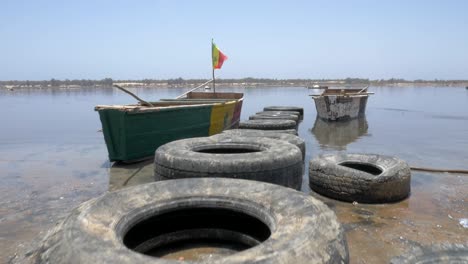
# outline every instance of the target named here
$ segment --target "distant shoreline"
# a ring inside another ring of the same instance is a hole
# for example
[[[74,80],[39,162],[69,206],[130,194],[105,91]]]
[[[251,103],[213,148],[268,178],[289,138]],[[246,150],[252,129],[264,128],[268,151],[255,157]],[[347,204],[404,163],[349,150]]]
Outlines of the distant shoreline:
[[[428,87],[451,88],[463,88],[468,87],[468,83],[464,84],[450,85],[442,85],[438,83],[426,83],[422,84],[404,83],[398,83],[394,84],[353,84],[348,87],[364,87],[369,85],[371,87],[385,87],[406,88],[417,87],[421,88]],[[27,90],[31,89],[44,90],[70,90],[87,88],[90,89],[105,89],[114,88],[111,86],[74,86],[70,87],[64,86],[11,86],[13,85],[1,86],[0,84],[0,90]],[[324,87],[320,87],[315,88],[311,86],[298,85],[292,84],[284,85],[286,84],[266,84],[244,85],[239,85],[225,84],[221,83],[216,85],[218,87],[249,88],[258,88],[281,87],[289,88],[298,87],[302,87],[312,89],[320,89]],[[197,86],[193,84],[187,84],[183,85],[124,85],[124,87],[129,88],[147,88],[151,89],[158,88],[162,89],[183,88],[194,88]],[[330,85],[329,88],[338,88],[342,87],[346,89],[347,85]],[[213,86],[209,85],[209,89]],[[200,89],[204,89],[201,86]]]
[[[381,80],[377,81],[373,80],[361,79],[327,80],[305,80],[301,79],[287,80],[257,79],[250,78],[237,80],[233,79],[226,80],[222,79],[216,81],[217,87],[238,87],[251,88],[274,87],[302,87],[312,89],[325,86],[332,87],[362,87],[366,86],[381,87],[460,87],[468,87],[468,80],[445,80],[427,81],[423,80],[413,81],[407,81],[399,79]],[[10,90],[21,89],[66,89],[68,90],[86,88],[111,88],[113,83],[124,87],[151,88],[162,88],[166,89],[173,88],[194,88],[206,82],[208,80],[193,80],[173,79],[169,80],[115,81],[109,78],[102,80],[75,80],[71,81],[67,80],[63,81],[53,79],[49,81],[0,81],[0,89]],[[211,87],[212,83],[208,83],[202,87]]]

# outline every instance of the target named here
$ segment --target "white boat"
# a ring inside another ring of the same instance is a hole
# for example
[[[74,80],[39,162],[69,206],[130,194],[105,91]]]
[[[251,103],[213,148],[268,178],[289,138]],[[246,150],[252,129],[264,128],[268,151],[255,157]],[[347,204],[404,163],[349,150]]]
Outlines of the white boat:
[[[311,95],[315,103],[318,117],[327,121],[342,121],[356,118],[364,116],[368,97],[371,93],[367,92],[367,87],[360,89],[325,89],[322,94],[316,95]]]

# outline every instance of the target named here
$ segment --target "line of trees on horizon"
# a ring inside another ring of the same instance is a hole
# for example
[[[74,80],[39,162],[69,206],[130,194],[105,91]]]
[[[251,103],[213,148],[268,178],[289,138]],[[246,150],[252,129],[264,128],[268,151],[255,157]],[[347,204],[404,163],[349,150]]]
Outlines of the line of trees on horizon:
[[[112,86],[113,83],[140,83],[144,85],[175,85],[202,84],[210,79],[184,79],[180,77],[173,79],[153,79],[131,80],[114,80],[111,78],[105,78],[100,80],[80,79],[68,80],[70,79],[61,80],[55,79],[34,81],[30,80],[18,80],[0,81],[0,85],[5,86],[14,86],[33,87],[37,86],[44,87],[79,86],[83,87],[104,86]],[[386,84],[409,83],[439,83],[447,84],[468,83],[468,80],[441,80],[443,79],[425,80],[420,79],[414,80],[407,80],[400,78],[396,78],[372,80],[363,78],[328,79],[282,79],[260,78],[247,77],[238,79],[224,78],[216,79],[216,83],[229,84],[237,83],[254,84],[280,85],[293,84],[307,85],[337,82],[335,83],[354,84]]]

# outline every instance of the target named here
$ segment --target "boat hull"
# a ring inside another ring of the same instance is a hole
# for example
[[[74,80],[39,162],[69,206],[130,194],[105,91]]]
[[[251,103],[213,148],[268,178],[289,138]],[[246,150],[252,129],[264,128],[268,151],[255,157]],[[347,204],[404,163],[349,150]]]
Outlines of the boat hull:
[[[228,128],[236,128],[239,122],[242,105],[242,99],[238,99],[229,102],[208,104],[192,105],[181,105],[166,107],[158,107],[153,110],[135,110],[129,111],[124,109],[110,108],[96,108],[99,114],[110,161],[136,161],[151,157],[159,146],[172,141],[185,138],[207,136],[219,133]]]
[[[346,96],[338,95],[327,95],[323,96],[317,96],[312,98],[314,99],[318,117],[324,120],[331,121],[343,121],[358,118],[364,116],[368,97],[367,95]]]

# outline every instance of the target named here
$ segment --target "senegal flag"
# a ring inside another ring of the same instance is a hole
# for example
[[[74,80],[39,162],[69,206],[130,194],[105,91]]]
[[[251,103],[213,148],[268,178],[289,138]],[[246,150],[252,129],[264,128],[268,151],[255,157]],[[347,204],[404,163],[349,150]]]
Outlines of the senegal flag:
[[[212,40],[212,55],[213,69],[220,69],[222,66],[224,61],[227,60],[227,56],[222,53],[218,48],[214,42]]]

